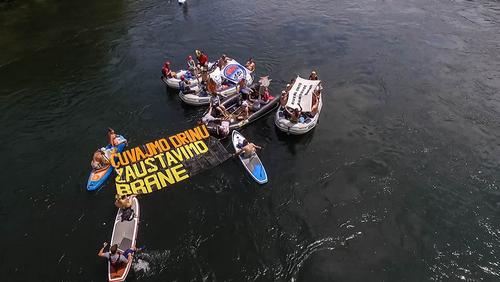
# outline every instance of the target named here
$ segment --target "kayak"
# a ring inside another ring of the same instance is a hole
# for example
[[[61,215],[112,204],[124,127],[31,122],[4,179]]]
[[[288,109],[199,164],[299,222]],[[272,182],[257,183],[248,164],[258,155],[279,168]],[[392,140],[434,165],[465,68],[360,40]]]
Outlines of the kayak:
[[[265,169],[260,159],[255,152],[251,157],[247,157],[242,154],[238,155],[240,160],[247,171],[258,184],[263,184],[268,182],[267,174]],[[236,152],[241,149],[243,142],[246,138],[237,131],[235,129],[232,133],[232,140],[233,146]]]
[[[133,218],[130,220],[126,220],[122,221],[122,209],[118,209],[117,215],[115,219],[113,231],[111,241],[111,246],[117,243],[118,247],[118,251],[123,254],[127,250],[131,248],[135,247],[139,221],[140,209],[138,201],[135,196],[132,201],[132,207],[134,214]],[[129,273],[131,267],[132,261],[131,261],[116,268],[108,261],[108,280],[113,282],[118,281],[124,281]]]
[[[113,169],[111,165],[110,165],[98,170],[92,170],[89,176],[87,184],[87,191],[93,191],[98,189],[102,186],[112,173]],[[116,149],[116,152],[123,152],[127,144],[126,140],[122,135],[117,135],[117,137],[119,144],[115,147],[110,144],[108,144],[104,149],[105,154],[108,158]]]

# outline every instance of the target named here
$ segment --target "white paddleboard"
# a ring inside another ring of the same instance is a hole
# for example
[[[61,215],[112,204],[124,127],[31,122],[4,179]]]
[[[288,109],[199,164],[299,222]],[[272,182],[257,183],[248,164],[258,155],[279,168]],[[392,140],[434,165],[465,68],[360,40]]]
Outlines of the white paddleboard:
[[[120,208],[115,219],[113,232],[111,240],[111,246],[118,243],[118,250],[122,253],[131,248],[135,247],[139,221],[140,209],[138,201],[136,197],[133,197],[132,208],[134,211],[134,216],[132,220],[129,221],[125,220],[123,222],[121,218],[122,212]],[[108,280],[111,282],[120,281],[124,281],[129,273],[131,267],[132,261],[126,264],[123,264],[119,269],[115,269],[108,260]]]
[[[247,171],[258,184],[263,184],[268,182],[267,174],[263,165],[260,159],[255,152],[252,156],[248,157],[243,155],[244,154],[239,155],[240,160]],[[242,146],[241,145],[246,138],[237,131],[235,129],[232,133],[232,140],[233,146],[236,152],[240,150]]]

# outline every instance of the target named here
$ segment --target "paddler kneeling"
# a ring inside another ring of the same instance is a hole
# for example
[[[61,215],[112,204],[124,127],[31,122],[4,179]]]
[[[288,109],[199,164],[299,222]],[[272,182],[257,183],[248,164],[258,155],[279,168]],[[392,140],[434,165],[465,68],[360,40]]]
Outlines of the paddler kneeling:
[[[130,247],[132,248],[125,250],[122,254],[118,249],[118,245],[116,244],[112,245],[109,249],[109,252],[104,252],[104,248],[109,244],[106,242],[104,242],[103,245],[98,254],[99,257],[107,258],[111,265],[116,269],[120,268],[122,265],[127,264],[131,261],[132,261],[133,255],[137,250],[135,247]]]

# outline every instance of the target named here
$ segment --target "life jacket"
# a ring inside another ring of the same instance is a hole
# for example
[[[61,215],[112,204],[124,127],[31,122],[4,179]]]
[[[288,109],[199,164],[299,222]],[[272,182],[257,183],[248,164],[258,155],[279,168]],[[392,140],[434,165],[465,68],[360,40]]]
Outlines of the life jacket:
[[[181,80],[179,83],[179,88],[183,93],[186,89],[186,82]]]
[[[200,64],[201,65],[205,65],[208,61],[208,57],[204,54],[202,54],[198,59],[198,60]]]
[[[109,254],[108,260],[111,265],[116,268],[120,267],[121,264],[120,259],[120,258],[122,254],[121,252],[117,250],[118,251],[114,254],[117,255],[118,255],[116,261],[113,262],[111,258],[113,257],[111,256],[115,256],[111,254],[111,251]]]

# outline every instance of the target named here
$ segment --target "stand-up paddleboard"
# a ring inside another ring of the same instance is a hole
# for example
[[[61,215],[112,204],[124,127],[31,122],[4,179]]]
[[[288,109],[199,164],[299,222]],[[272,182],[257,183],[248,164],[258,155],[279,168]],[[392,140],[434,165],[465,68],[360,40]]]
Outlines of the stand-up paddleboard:
[[[268,182],[267,174],[263,165],[261,161],[255,152],[252,156],[248,157],[244,156],[243,154],[239,155],[240,160],[245,168],[255,181],[260,184],[263,184]],[[236,152],[240,150],[242,144],[245,139],[246,138],[237,131],[235,129],[232,133],[232,140],[233,146]]]
[[[118,251],[121,253],[125,252],[128,249],[135,247],[139,221],[140,210],[138,200],[134,196],[132,206],[134,213],[133,219],[129,221],[127,220],[122,221],[122,209],[119,209],[117,215],[115,219],[112,237],[111,240],[111,246],[118,243]],[[108,260],[108,279],[110,282],[121,281],[125,280],[130,270],[132,264],[132,260],[126,264],[122,264],[119,268],[115,268]]]
[[[110,165],[98,170],[92,170],[88,179],[87,186],[87,191],[92,191],[96,190],[102,186],[111,174],[113,169],[111,165]],[[104,152],[106,157],[109,158],[115,149],[118,152],[123,152],[127,144],[126,140],[122,135],[117,135],[116,138],[119,144],[117,146],[113,146],[110,144],[106,145]]]

